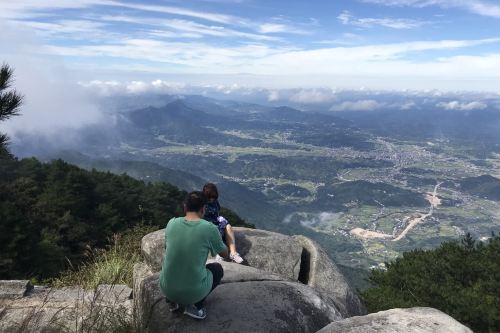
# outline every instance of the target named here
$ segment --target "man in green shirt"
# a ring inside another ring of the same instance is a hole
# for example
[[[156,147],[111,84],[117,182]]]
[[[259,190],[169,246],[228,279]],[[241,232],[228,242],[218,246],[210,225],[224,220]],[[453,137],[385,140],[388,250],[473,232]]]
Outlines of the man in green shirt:
[[[219,284],[223,276],[223,267],[217,263],[206,264],[209,252],[213,257],[217,254],[228,259],[228,251],[220,236],[218,229],[210,222],[203,220],[207,200],[202,192],[195,191],[188,194],[184,204],[185,217],[175,218],[169,221],[165,231],[166,251],[160,275],[160,286],[170,306],[172,311],[178,310],[181,305],[185,306],[185,314],[197,319],[203,319],[207,316],[204,302],[209,293]]]

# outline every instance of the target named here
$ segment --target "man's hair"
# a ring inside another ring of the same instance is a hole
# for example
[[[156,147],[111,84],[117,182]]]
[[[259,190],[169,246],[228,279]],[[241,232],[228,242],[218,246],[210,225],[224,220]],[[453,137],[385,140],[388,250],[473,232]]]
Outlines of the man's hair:
[[[187,212],[199,212],[207,203],[207,199],[203,192],[197,191],[193,191],[188,194],[184,202],[185,207]]]
[[[204,195],[206,196],[208,200],[210,200],[214,199],[214,200],[218,199],[218,191],[216,185],[212,183],[208,183],[204,185],[203,190]]]

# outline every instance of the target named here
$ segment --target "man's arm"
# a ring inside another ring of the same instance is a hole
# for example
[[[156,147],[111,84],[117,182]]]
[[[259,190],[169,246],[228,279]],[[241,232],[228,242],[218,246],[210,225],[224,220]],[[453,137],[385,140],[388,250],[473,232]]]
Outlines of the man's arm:
[[[227,260],[231,259],[229,257],[229,252],[227,246],[224,250],[217,254],[225,259],[229,259]]]
[[[226,259],[229,259],[229,252],[227,246],[223,243],[222,238],[218,230],[215,226],[211,224],[210,231],[210,247],[211,247],[210,251],[213,257],[216,253],[217,254]]]

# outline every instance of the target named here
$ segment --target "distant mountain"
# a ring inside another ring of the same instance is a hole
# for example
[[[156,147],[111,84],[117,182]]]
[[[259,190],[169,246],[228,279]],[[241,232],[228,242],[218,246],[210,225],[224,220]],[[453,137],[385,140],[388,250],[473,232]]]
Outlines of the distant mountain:
[[[211,128],[219,123],[217,118],[204,112],[189,107],[181,100],[176,100],[160,108],[152,107],[145,108],[122,114],[121,122],[119,123],[120,129],[120,133],[125,137],[129,134],[134,134],[140,138],[140,140],[132,140],[136,143],[144,143],[146,138],[149,142],[160,146],[164,146],[166,141],[183,144],[212,144],[214,145],[222,143],[235,146],[255,145],[258,141],[249,139],[245,139],[230,135],[223,134]]]
[[[300,143],[318,145],[325,145],[331,147],[350,147],[358,149],[368,149],[372,147],[368,136],[358,131],[353,127],[351,122],[334,116],[319,113],[305,112],[286,107],[273,108],[252,106],[251,104],[244,105],[244,109],[255,108],[254,112],[244,112],[230,109],[229,102],[220,103],[206,98],[189,96],[182,99],[175,100],[162,107],[149,107],[121,113],[117,126],[120,138],[135,147],[155,148],[167,145],[200,144],[221,145],[239,147],[287,148],[287,144],[270,143],[257,138],[250,138],[238,136],[227,132],[234,131],[290,131],[290,139]],[[243,105],[235,103],[237,108]]]
[[[350,120],[359,128],[372,132],[373,134],[406,140],[429,140],[436,139],[453,141],[460,144],[472,144],[476,146],[481,146],[486,150],[500,152],[500,112],[496,110],[484,110],[467,112],[454,110],[428,109],[426,110],[394,110],[363,112],[337,112],[337,116]]]

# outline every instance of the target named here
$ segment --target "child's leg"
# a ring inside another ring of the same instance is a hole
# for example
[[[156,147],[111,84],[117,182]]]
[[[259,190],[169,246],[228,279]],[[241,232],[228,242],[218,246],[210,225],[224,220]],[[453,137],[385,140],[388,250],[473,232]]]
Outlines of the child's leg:
[[[236,250],[235,237],[231,225],[227,224],[225,231],[225,237],[226,243],[229,248],[230,252],[230,259],[234,262],[240,264],[244,263],[244,260],[239,254]]]
[[[227,224],[225,228],[225,239],[226,243],[229,248],[229,250],[230,254],[234,254],[237,253],[236,248],[234,232],[230,224]]]

